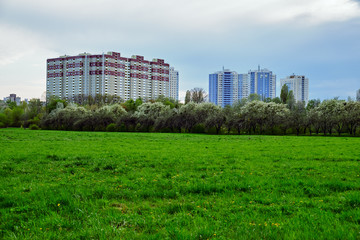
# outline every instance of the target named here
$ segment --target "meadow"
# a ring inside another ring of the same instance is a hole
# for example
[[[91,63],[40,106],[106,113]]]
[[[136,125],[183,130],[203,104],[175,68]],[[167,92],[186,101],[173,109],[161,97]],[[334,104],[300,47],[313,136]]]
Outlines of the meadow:
[[[342,137],[320,137],[226,135],[175,134],[161,133],[78,132],[11,129],[0,129],[0,238],[7,239],[360,239],[360,138]]]

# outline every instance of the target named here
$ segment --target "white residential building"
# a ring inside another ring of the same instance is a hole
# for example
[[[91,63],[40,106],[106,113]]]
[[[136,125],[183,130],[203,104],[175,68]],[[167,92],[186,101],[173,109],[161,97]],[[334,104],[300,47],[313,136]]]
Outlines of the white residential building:
[[[177,101],[179,100],[179,72],[174,69],[174,67],[170,67],[169,70],[169,94],[170,98],[171,98]]]
[[[249,95],[249,79],[248,74],[238,74],[237,72],[226,69],[222,69],[224,70],[209,75],[209,101],[219,106],[225,107],[227,105],[231,105],[243,98],[247,98]]]
[[[304,101],[306,106],[308,102],[309,86],[309,79],[307,78],[303,75],[291,75],[286,78],[282,79],[281,78],[280,84],[281,82],[281,89],[285,83],[288,87],[289,92],[293,91],[295,101]]]
[[[240,74],[238,75],[239,83],[239,89],[238,93],[239,95],[239,99],[247,99],[249,97],[250,93],[250,83],[249,74]]]
[[[80,54],[76,56],[62,56],[58,58],[47,59],[47,71],[46,94],[47,99],[52,96],[57,96],[61,98],[73,99],[77,96],[81,95],[86,96],[94,96],[98,94],[105,95],[115,95],[125,100],[141,98],[145,100],[155,99],[162,95],[166,97],[170,97],[170,66],[161,59],[153,59],[152,61],[144,60],[144,56],[133,56],[130,58],[121,57],[120,53],[114,52],[109,52],[106,54],[101,54],[93,55],[88,53]]]

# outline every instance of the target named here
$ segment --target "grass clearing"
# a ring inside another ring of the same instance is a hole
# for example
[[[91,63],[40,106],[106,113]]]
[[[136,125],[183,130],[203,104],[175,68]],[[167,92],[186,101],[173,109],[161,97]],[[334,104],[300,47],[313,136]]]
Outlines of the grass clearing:
[[[18,129],[0,129],[0,237],[7,239],[60,239],[109,239],[113,238],[132,239],[241,239],[276,239],[280,238],[295,239],[360,239],[360,138],[272,136],[227,136],[183,134],[78,132],[54,131],[34,131]]]

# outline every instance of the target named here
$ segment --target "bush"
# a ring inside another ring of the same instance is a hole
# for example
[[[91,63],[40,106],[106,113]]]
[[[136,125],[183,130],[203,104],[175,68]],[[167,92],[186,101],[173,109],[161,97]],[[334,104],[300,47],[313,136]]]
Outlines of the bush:
[[[196,125],[192,128],[192,132],[195,133],[205,133],[205,128],[203,124],[198,124]]]
[[[40,127],[39,126],[35,124],[31,124],[29,127],[30,130],[40,130]]]
[[[94,131],[100,132],[98,131],[102,132],[100,131],[105,131],[106,130],[104,126],[96,126],[94,129]]]
[[[106,131],[109,132],[116,132],[117,131],[117,127],[115,123],[113,123],[109,124],[106,128]]]
[[[126,126],[122,123],[119,127],[118,125],[118,131],[123,132],[127,132]]]
[[[216,129],[215,127],[210,127],[212,128],[208,128],[207,131],[208,134],[217,134]],[[219,134],[221,134],[221,130],[220,129]]]

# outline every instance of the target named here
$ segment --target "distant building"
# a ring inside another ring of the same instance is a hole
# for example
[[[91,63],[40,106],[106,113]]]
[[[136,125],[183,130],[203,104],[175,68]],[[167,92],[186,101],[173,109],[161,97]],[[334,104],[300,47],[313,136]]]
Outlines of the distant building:
[[[260,95],[261,99],[263,100],[267,98],[271,98],[271,99],[276,97],[276,75],[271,71],[267,69],[260,69],[260,65],[257,70],[250,70],[248,73],[250,81],[250,94],[256,94]]]
[[[170,65],[161,59],[154,59],[151,61],[145,60],[143,56],[133,56],[130,58],[121,57],[120,53],[114,52],[110,52],[106,53],[93,55],[88,53],[80,54],[76,56],[62,56],[58,58],[47,59],[46,99],[52,96],[57,96],[61,98],[73,99],[77,96],[81,95],[85,96],[108,95],[115,95],[125,100],[141,98],[144,99],[155,99],[162,95],[166,97],[170,97],[170,89],[173,89],[170,85]]]
[[[309,79],[307,78],[303,75],[291,75],[286,78],[282,79],[281,78],[280,84],[281,82],[281,89],[285,83],[288,87],[288,91],[293,91],[295,101],[303,101],[307,106],[308,101],[309,89]]]
[[[360,89],[358,89],[356,93],[356,100],[360,102]]]
[[[17,105],[20,105],[21,101],[21,97],[17,97],[16,94],[10,94],[10,95],[9,97],[5,97],[4,100],[5,102],[9,101],[12,102],[16,102]]]
[[[174,67],[170,67],[169,70],[169,94],[170,98],[171,98],[177,101],[179,100],[179,72],[174,69]]]
[[[222,69],[224,70],[209,75],[209,101],[217,105],[224,107],[227,105],[231,105],[237,101],[242,98],[247,98],[249,90],[248,89],[249,84],[248,82],[248,78],[247,74],[238,74],[237,72],[228,70],[229,69]]]
[[[239,88],[238,92],[239,96],[238,99],[247,99],[249,97],[250,93],[250,86],[249,75],[247,74],[240,74],[238,75],[239,81]]]

